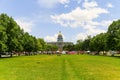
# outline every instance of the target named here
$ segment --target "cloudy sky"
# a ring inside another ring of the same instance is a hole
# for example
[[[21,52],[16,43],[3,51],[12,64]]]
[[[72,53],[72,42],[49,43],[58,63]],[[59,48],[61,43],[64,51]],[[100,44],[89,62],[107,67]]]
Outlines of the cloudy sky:
[[[57,35],[60,30],[64,36],[64,41],[76,42],[76,40],[81,39],[85,39],[88,35],[92,35],[93,36],[100,33],[105,32],[106,32],[108,27],[111,22],[115,20],[120,19],[120,0],[0,0],[0,13],[7,13],[8,15],[13,17],[20,26],[20,27],[24,29],[24,31],[28,32],[32,35],[40,38],[44,38],[46,42],[47,41],[56,41]]]

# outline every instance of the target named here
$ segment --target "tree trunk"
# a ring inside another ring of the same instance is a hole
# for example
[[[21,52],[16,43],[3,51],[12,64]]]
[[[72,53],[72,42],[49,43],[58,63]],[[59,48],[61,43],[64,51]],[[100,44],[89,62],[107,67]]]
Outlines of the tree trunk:
[[[97,51],[95,55],[99,55],[99,52],[101,51]]]
[[[12,53],[10,53],[10,57],[12,57]]]

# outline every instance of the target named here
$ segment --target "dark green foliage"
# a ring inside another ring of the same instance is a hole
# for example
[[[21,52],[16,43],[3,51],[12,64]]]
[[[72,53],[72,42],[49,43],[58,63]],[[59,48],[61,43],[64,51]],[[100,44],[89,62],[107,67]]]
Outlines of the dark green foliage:
[[[63,50],[71,51],[75,50],[75,45],[64,45],[63,48]]]
[[[82,46],[83,50],[88,51],[90,50],[90,46],[91,36],[88,36],[87,39],[86,38],[83,42],[83,45]]]
[[[38,50],[41,51],[47,50],[46,49],[46,43],[42,38],[38,38],[37,41]]]
[[[90,44],[91,36],[88,36],[87,39],[83,40],[78,40],[76,45],[75,46],[76,51],[77,50],[82,50],[80,51],[85,50],[86,51],[90,50]]]
[[[58,49],[58,47],[53,45],[46,45],[46,51],[57,51]]]
[[[83,42],[85,41],[81,40],[78,40],[75,46],[75,48],[77,51],[82,50],[83,50]]]
[[[99,34],[92,38],[90,42],[90,50],[93,51],[97,51],[98,54],[100,51],[105,51],[106,49],[106,33],[102,33],[100,34]]]
[[[114,21],[109,27],[107,33],[107,44],[109,49],[112,50],[119,50],[120,46],[120,20],[116,21]]]
[[[45,40],[40,39],[42,40],[36,38],[33,36],[32,36],[25,32],[21,29],[20,30],[20,26],[16,23],[12,17],[7,16],[7,14],[0,14],[0,52],[4,52],[6,51],[10,52],[14,51],[18,52],[27,51],[29,52],[34,51],[32,52],[37,51],[43,49],[44,49],[45,46],[43,45],[47,44],[43,41]]]

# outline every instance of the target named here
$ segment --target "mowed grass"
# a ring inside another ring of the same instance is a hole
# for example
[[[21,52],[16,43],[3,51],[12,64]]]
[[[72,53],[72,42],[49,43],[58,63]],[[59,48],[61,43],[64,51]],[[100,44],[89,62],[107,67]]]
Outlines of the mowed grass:
[[[24,56],[9,58],[4,58],[0,59],[0,80],[120,80],[120,58],[110,57],[100,56],[82,55],[63,55],[59,56],[55,55],[39,55],[35,56]]]

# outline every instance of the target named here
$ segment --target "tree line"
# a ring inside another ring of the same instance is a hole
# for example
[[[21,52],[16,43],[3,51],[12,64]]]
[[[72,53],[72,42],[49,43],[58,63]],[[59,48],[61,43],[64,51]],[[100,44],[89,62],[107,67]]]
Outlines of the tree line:
[[[20,28],[20,27],[12,17],[10,17],[6,14],[2,13],[1,15],[0,13],[0,53],[5,52],[14,52],[12,51],[17,52],[24,52],[22,51],[31,52],[35,52],[44,50],[48,50],[52,49],[53,50],[57,49],[56,46],[48,45],[46,43],[44,40],[45,39],[39,38],[37,38],[31,35],[27,32],[24,32],[24,30]]]
[[[2,13],[1,15],[0,13],[0,53],[3,52],[14,52],[12,51],[19,52],[29,52],[46,51],[54,51],[58,50],[57,46],[49,45],[47,45],[43,38],[37,38],[31,35],[27,32],[24,32],[24,30],[20,28],[20,27],[12,17],[10,17],[6,14]],[[84,51],[96,51],[98,55],[100,53],[98,52],[104,51],[102,52],[110,50],[116,51],[120,51],[120,20],[116,20],[118,21],[113,21],[113,22],[108,28],[107,32],[105,33],[101,33],[97,35],[92,37],[90,36],[89,36],[84,40],[77,40],[76,44],[74,45],[65,45],[63,48],[63,50],[67,50],[70,51],[74,50],[79,51],[79,50]]]
[[[89,36],[84,40],[77,40],[76,44],[71,46],[69,45],[70,46],[65,46],[64,49],[76,50],[79,51],[77,50],[85,51],[89,51],[96,52],[96,54],[99,54],[99,52],[103,51],[103,53],[106,51],[110,51],[108,50],[115,51],[120,51],[120,20],[116,20],[118,21],[113,21],[111,25],[110,24],[106,33],[102,33],[98,34],[97,35],[92,37],[90,36]]]

